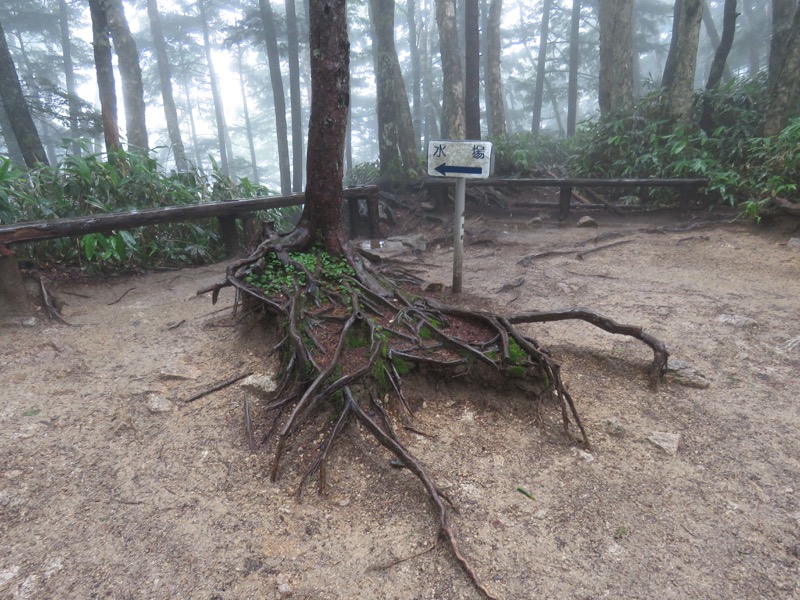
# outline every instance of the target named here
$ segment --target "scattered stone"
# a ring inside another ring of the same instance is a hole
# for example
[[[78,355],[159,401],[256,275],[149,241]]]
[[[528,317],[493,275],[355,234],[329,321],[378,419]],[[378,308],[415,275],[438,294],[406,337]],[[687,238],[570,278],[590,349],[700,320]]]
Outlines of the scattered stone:
[[[15,577],[20,570],[20,566],[16,565],[5,569],[0,570],[0,586],[2,586]]]
[[[710,385],[710,381],[704,374],[690,364],[680,360],[672,359],[668,361],[668,372],[670,376],[670,381],[682,386],[700,389],[707,389]]]
[[[719,322],[738,327],[753,327],[759,324],[757,321],[753,319],[739,315],[721,314],[717,319]]]
[[[278,574],[276,580],[277,578],[279,596],[282,598],[286,598],[292,596],[294,590],[290,583],[290,579],[288,575],[284,574]]]
[[[675,455],[677,452],[680,440],[680,434],[677,434],[665,432],[652,432],[647,438],[649,441],[669,455]]]
[[[790,248],[800,248],[800,238],[790,238],[787,243],[787,247]]]
[[[173,408],[172,403],[166,398],[162,396],[154,394],[149,394],[147,398],[146,405],[149,411],[153,414],[160,414],[170,412]]]
[[[267,394],[277,390],[277,383],[272,374],[264,373],[254,373],[243,380],[240,385],[247,390],[257,393],[263,393]]]
[[[617,417],[609,417],[605,422],[605,430],[607,434],[616,437],[621,437],[625,435],[626,431],[623,425]]]
[[[595,460],[594,455],[589,452],[582,449],[576,449],[576,453],[577,457],[587,462],[591,462]]]
[[[579,219],[577,223],[577,227],[581,228],[585,228],[598,227],[598,223],[590,216],[584,216]]]
[[[182,363],[176,363],[166,366],[158,373],[162,379],[176,379],[193,380],[198,378],[201,374],[199,369]]]
[[[527,221],[528,225],[539,224],[543,224],[544,221],[542,217],[539,216],[531,218],[528,222]]]
[[[386,242],[398,242],[404,246],[414,251],[425,251],[427,248],[427,242],[423,234],[412,234],[411,235],[395,236],[387,238]]]
[[[439,293],[443,291],[443,284],[439,282],[425,282],[421,287],[421,291],[428,293]]]
[[[436,210],[436,206],[434,203],[428,202],[421,202],[419,207],[423,210],[428,211],[434,211]]]

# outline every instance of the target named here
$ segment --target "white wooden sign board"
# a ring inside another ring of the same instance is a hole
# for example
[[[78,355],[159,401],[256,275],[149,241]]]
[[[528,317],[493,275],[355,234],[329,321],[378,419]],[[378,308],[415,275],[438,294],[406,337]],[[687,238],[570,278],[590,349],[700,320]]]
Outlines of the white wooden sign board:
[[[488,178],[492,170],[492,142],[477,140],[440,140],[429,142],[427,155],[428,163],[428,176],[439,177],[464,178]]]

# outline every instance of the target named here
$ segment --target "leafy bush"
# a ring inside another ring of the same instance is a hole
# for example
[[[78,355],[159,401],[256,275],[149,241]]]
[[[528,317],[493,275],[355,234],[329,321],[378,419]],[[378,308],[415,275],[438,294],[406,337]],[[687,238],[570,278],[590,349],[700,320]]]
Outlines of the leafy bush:
[[[120,150],[106,157],[95,154],[81,156],[67,155],[57,167],[43,167],[24,172],[16,168],[9,159],[0,156],[0,221],[7,223],[50,219],[178,205],[183,205],[269,195],[269,189],[242,179],[237,184],[214,168],[210,176],[200,171],[163,173],[156,162],[150,158]],[[86,235],[80,238],[66,238],[26,245],[18,252],[43,264],[61,264],[97,269],[130,269],[158,266],[177,266],[217,261],[224,256],[216,219],[168,224]],[[291,226],[297,208],[262,211],[261,217],[275,221],[279,229]]]
[[[542,176],[547,176],[547,172],[555,166],[563,165],[566,159],[566,154],[564,141],[549,135],[534,136],[529,132],[523,132],[499,137],[493,140],[494,160],[494,175],[499,176],[529,177]]]
[[[766,91],[763,79],[751,80],[735,80],[710,92],[699,92],[696,96],[693,122],[679,126],[668,118],[663,96],[655,91],[641,99],[633,109],[607,119],[583,123],[577,135],[568,141],[569,155],[567,163],[572,176],[619,178],[709,178],[706,190],[710,203],[724,203],[740,207],[753,216],[771,198],[777,195],[797,199],[798,149],[800,142],[800,126],[795,120],[776,138],[755,137],[762,126]],[[670,200],[672,191],[652,187],[645,200],[655,202]]]

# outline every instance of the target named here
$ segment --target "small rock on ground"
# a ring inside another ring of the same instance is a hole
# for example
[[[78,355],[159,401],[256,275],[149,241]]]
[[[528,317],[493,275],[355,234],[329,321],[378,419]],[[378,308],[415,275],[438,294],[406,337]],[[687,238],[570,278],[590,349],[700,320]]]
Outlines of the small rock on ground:
[[[677,452],[680,440],[680,434],[664,432],[652,432],[647,438],[649,441],[669,455],[675,455]]]
[[[752,327],[758,324],[756,320],[739,315],[720,314],[717,319],[719,322],[738,327]]]
[[[682,386],[700,389],[705,389],[710,386],[710,382],[702,372],[684,361],[672,359],[668,365],[668,371],[671,381]]]
[[[585,228],[592,227],[598,227],[598,223],[590,216],[584,216],[579,219],[577,223],[577,227]]]
[[[271,374],[263,373],[254,373],[243,380],[240,387],[242,387],[256,393],[271,393],[277,389],[277,383]]]

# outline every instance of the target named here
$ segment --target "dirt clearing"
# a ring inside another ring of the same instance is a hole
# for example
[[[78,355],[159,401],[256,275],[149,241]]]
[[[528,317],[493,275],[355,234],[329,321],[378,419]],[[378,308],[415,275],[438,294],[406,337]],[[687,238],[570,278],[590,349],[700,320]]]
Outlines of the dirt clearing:
[[[600,228],[587,229],[521,220],[467,220],[476,243],[466,246],[464,284],[468,296],[508,313],[585,305],[623,323],[640,325],[666,343],[677,371],[658,392],[649,391],[645,371],[653,353],[644,345],[577,321],[525,327],[559,359],[595,450],[590,455],[560,430],[558,410],[547,409],[540,427],[531,403],[471,384],[412,379],[407,394],[418,408],[415,427],[429,436],[400,431],[410,450],[425,463],[459,511],[451,519],[465,552],[489,588],[502,598],[800,598],[800,250],[786,245],[791,232],[717,223],[685,229],[686,222],[653,217],[621,218],[599,215]],[[269,371],[264,358],[273,342],[258,324],[217,310],[233,304],[232,290],[224,290],[216,307],[194,292],[220,278],[224,265],[140,276],[52,283],[49,290],[64,302],[63,314],[73,327],[39,316],[36,326],[0,328],[0,598],[394,598],[479,598],[444,546],[430,550],[436,526],[420,483],[407,471],[391,468],[387,455],[355,425],[349,426],[328,470],[329,494],[319,497],[310,485],[300,503],[294,500],[297,452],[290,450],[278,483],[268,481],[271,453],[250,454],[241,408],[248,397],[261,436],[267,425],[258,409],[265,401],[237,384],[186,405],[183,400],[215,383],[240,373]],[[401,251],[400,259],[418,267],[425,280],[450,284],[452,250],[435,245],[424,252]],[[578,255],[616,241],[625,243]]]

